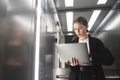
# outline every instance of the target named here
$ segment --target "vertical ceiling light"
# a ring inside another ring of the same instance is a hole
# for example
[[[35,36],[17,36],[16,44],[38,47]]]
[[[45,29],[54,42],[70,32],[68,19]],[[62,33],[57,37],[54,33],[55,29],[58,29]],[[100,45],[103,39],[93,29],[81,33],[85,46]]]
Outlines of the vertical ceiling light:
[[[90,31],[94,24],[96,20],[101,12],[101,10],[94,10],[89,21],[88,26],[89,24],[88,30]],[[108,1],[106,0],[98,0],[97,5],[102,4],[104,4]]]
[[[73,24],[73,12],[66,12],[67,25],[68,32],[69,31],[73,31],[72,22]]]
[[[66,12],[67,25],[68,32],[69,31],[73,31],[72,25],[73,19],[73,12]],[[73,0],[65,0],[65,5],[66,7],[70,7],[73,6]]]
[[[105,4],[107,1],[108,0],[98,0],[97,4]]]
[[[66,7],[70,7],[73,6],[73,0],[65,0],[65,5]]]
[[[90,19],[88,25],[89,25],[88,30],[91,30],[92,27],[99,15],[101,11],[102,10],[94,10]]]

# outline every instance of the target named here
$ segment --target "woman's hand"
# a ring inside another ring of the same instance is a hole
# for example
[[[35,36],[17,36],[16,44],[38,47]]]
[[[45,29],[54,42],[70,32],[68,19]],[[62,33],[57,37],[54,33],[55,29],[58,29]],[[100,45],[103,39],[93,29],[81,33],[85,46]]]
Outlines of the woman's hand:
[[[86,66],[87,64],[79,61],[79,60],[74,57],[73,56],[72,60],[67,62],[67,64],[71,65],[72,66],[78,66],[76,65]]]
[[[74,58],[72,58],[72,60],[67,62],[69,65],[74,66],[79,65],[79,63],[78,59]]]

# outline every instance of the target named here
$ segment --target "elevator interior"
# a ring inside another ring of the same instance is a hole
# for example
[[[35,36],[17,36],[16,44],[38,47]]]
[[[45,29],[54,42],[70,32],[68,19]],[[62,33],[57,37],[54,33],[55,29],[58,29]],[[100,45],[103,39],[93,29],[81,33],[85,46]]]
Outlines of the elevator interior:
[[[120,0],[109,0],[105,3],[107,4],[97,5],[97,0],[72,0],[74,1],[73,6],[67,7],[66,8],[64,0],[40,0],[41,3],[39,8],[38,5],[39,0],[0,0],[0,80],[3,80],[3,74],[4,72],[4,76],[9,78],[9,80],[18,80],[20,76],[18,75],[24,76],[24,80],[35,80],[34,76],[35,60],[36,41],[36,37],[37,29],[39,29],[37,25],[37,17],[40,18],[40,30],[39,59],[39,70],[38,79],[41,80],[67,80],[69,73],[69,69],[65,68],[64,63],[60,62],[60,60],[58,54],[56,50],[55,44],[66,43],[68,43],[71,38],[74,34],[73,30],[68,30],[67,25],[67,18],[66,13],[69,12],[73,12],[73,19],[74,19],[79,16],[83,16],[87,18],[88,22],[89,21],[94,10],[101,10],[101,12],[95,22],[93,26],[89,31],[89,34],[102,40],[106,47],[110,49],[115,59],[114,65],[110,66],[103,66],[104,68],[105,75],[107,80],[116,80],[120,79],[120,53],[119,55],[120,49],[119,50],[120,42]],[[11,65],[16,65],[17,67],[22,64],[24,63],[24,65],[18,69],[16,70],[19,70],[15,72],[15,68],[11,69],[10,68],[10,67],[6,68],[4,64],[6,59],[9,59],[8,62],[11,61]],[[20,44],[21,42],[22,44],[22,48],[18,48],[13,46]],[[37,15],[37,8],[41,9],[40,15]],[[13,79],[12,76],[15,76],[14,75],[18,76],[19,77]],[[5,70],[8,70],[7,69],[9,70],[5,73],[4,69]],[[6,74],[11,74],[11,77]],[[16,38],[12,37],[14,36],[18,37]],[[10,59],[7,57],[11,57]],[[13,47],[8,47],[11,46]]]
[[[120,5],[120,1],[118,0],[106,0],[108,1],[104,4],[100,4],[98,1],[100,0],[73,0],[73,3],[68,1],[69,4],[67,4],[67,0],[55,0],[55,4],[56,8],[59,18],[63,34],[64,34],[65,42],[65,43],[69,43],[69,42],[75,34],[73,31],[73,29],[69,27],[73,27],[72,25],[72,21],[76,18],[80,16],[84,16],[90,23],[88,24],[92,27],[88,27],[89,34],[92,36],[99,38],[105,45],[105,46],[111,50],[113,57],[114,55],[115,60],[114,64],[111,66],[103,66],[106,79],[109,80],[118,80],[120,77],[120,68],[119,61],[120,63],[119,56],[120,58],[119,51],[120,53],[119,48],[120,43],[119,40],[119,32],[120,26],[119,28],[120,22],[120,8],[119,10]],[[69,73],[69,69],[67,70],[66,68],[64,69],[63,70],[64,66],[65,68],[64,63],[59,63],[58,67],[57,65],[56,75],[58,75],[56,79],[54,80],[67,80],[68,75]],[[94,17],[90,22],[90,18],[91,19],[93,14],[95,11],[99,13],[100,14],[96,14],[97,17],[97,19],[94,14]],[[93,21],[94,22],[93,25],[91,24]],[[94,21],[95,17],[96,18],[95,22]],[[71,18],[73,20],[70,22]],[[56,64],[58,63],[57,61]],[[69,24],[68,22],[69,20]]]

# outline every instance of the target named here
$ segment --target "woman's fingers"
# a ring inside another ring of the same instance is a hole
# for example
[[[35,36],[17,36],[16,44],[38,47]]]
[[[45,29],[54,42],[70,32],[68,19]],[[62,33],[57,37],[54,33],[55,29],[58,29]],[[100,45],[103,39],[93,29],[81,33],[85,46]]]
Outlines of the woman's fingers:
[[[87,65],[85,63],[81,62],[77,59],[74,57],[73,57],[71,61],[68,63],[72,66],[81,65]]]
[[[75,63],[74,65],[78,64],[77,63],[77,59],[75,58],[74,57]]]
[[[74,66],[78,65],[79,63],[78,59],[74,58],[72,58],[71,65]]]
[[[71,64],[69,65],[73,66],[73,62],[74,62],[72,57]]]
[[[79,64],[79,60],[77,58],[77,66]]]

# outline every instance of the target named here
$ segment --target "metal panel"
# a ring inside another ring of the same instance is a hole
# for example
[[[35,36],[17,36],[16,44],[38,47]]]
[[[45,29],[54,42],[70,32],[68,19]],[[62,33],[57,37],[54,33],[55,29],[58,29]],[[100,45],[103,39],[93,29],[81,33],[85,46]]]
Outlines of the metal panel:
[[[54,72],[53,75],[54,73],[53,80],[68,80],[70,70],[66,68],[56,68],[55,70],[54,68]]]
[[[34,36],[34,31],[35,23],[34,25],[35,19],[34,21],[35,15],[34,17],[35,9],[35,0],[0,0],[0,60],[0,66],[2,66],[0,69],[0,79],[5,80],[8,78],[8,79],[13,80],[20,80],[18,79],[27,80],[32,80],[33,57],[31,56],[35,55],[33,53],[34,49],[33,47],[34,41],[33,34]]]

